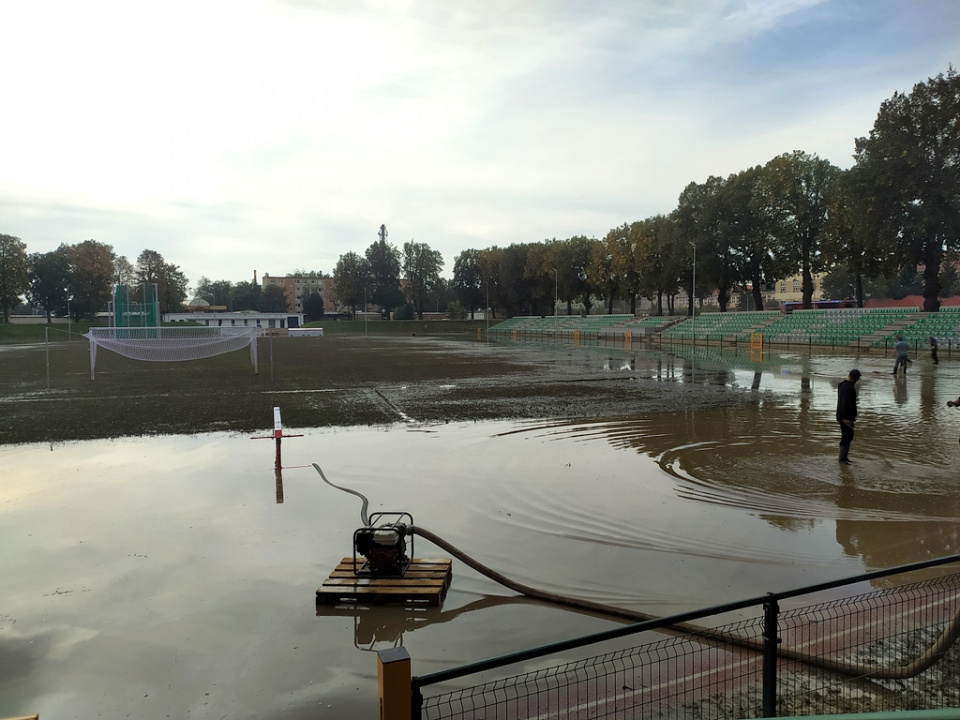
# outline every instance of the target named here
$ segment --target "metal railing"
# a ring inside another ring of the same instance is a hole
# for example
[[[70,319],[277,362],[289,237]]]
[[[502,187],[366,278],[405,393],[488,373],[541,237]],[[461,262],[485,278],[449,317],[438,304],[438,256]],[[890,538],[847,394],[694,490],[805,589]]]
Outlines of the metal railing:
[[[413,720],[476,720],[554,718],[700,720],[948,708],[960,708],[960,574],[959,570],[905,585],[889,585],[881,580],[960,563],[960,554],[644,622],[409,679],[404,701]],[[644,643],[479,684],[448,688],[427,697],[423,690],[515,664],[536,661],[631,636],[642,636]],[[867,592],[782,611],[780,603],[862,583],[879,583]],[[755,615],[735,623],[708,627],[691,623],[732,613],[742,616],[752,610]]]

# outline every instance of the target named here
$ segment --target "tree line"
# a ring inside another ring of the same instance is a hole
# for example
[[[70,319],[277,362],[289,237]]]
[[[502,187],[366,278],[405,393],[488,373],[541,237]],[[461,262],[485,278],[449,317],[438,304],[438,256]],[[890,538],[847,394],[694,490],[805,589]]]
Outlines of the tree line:
[[[589,312],[597,301],[612,313],[615,301],[628,302],[633,313],[640,297],[654,301],[657,314],[673,313],[676,294],[683,288],[691,300],[715,293],[720,310],[725,312],[734,295],[744,296],[754,309],[763,309],[763,292],[787,277],[800,275],[803,307],[812,307],[815,276],[826,272],[823,289],[837,299],[855,299],[861,308],[867,293],[886,296],[919,291],[924,297],[924,311],[937,311],[941,294],[960,290],[957,273],[960,244],[960,76],[952,69],[915,86],[910,94],[897,93],[882,104],[870,135],[855,139],[854,165],[846,171],[815,155],[800,151],[782,154],[761,165],[685,187],[673,212],[615,226],[601,239],[580,236],[462,251],[456,258],[449,286],[438,275],[439,258],[421,264],[432,252],[427,244],[405,243],[401,252],[386,241],[385,233],[361,256],[352,252],[342,255],[334,272],[336,297],[352,308],[371,302],[386,311],[402,302],[401,269],[406,282],[406,300],[421,311],[424,303],[450,290],[462,309],[472,314],[479,308],[501,309],[506,315],[539,314],[560,300],[571,313],[574,302]]]
[[[575,302],[589,311],[598,302],[612,313],[615,301],[628,302],[635,313],[638,298],[650,298],[658,314],[673,313],[675,298],[682,289],[692,299],[714,294],[722,312],[736,295],[750,299],[755,310],[763,307],[763,292],[785,277],[801,276],[803,307],[811,307],[815,275],[827,273],[822,289],[837,299],[855,298],[860,307],[868,294],[895,294],[908,288],[922,292],[925,311],[937,311],[941,295],[959,288],[957,269],[960,252],[960,77],[952,66],[945,72],[883,102],[869,135],[855,139],[854,165],[846,171],[809,152],[794,151],[725,177],[712,177],[685,186],[673,211],[614,227],[601,239],[583,236],[463,250],[455,259],[452,280],[441,278],[442,256],[425,243],[410,241],[398,249],[388,241],[385,225],[363,255],[348,251],[335,264],[333,299],[352,310],[373,305],[398,317],[421,316],[433,306],[472,315],[479,308],[496,308],[507,315],[538,314],[560,300],[570,313]],[[114,254],[111,247],[91,240],[43,254],[28,255],[20,239],[0,234],[0,300],[5,320],[22,295],[49,315],[70,312],[78,319],[106,308],[112,283],[157,282],[163,313],[182,307],[188,279],[156,251],[145,250],[134,265]],[[281,288],[201,278],[196,295],[228,309],[287,310]]]
[[[186,296],[187,279],[177,265],[167,262],[159,252],[148,250],[141,252],[134,266],[125,256],[116,255],[111,245],[91,240],[71,245],[62,244],[55,250],[45,253],[27,253],[26,243],[14,236],[0,233],[0,304],[5,322],[9,321],[10,310],[18,306],[22,294],[33,307],[41,309],[49,322],[52,316],[70,316],[76,321],[94,316],[108,307],[114,284],[139,286],[144,283],[156,283],[161,313],[181,307]]]
[[[763,165],[686,186],[673,212],[613,227],[602,239],[581,237],[464,251],[455,260],[453,286],[464,307],[501,307],[509,314],[537,314],[559,298],[571,310],[572,303],[582,304],[588,313],[595,299],[612,312],[614,300],[628,301],[634,313],[638,297],[650,298],[659,314],[673,311],[673,299],[680,288],[690,297],[716,293],[720,311],[726,310],[734,293],[750,298],[754,310],[763,308],[763,292],[785,277],[801,276],[803,307],[811,307],[815,274],[828,273],[822,287],[837,299],[854,298],[862,308],[866,292],[887,296],[908,290],[922,293],[925,311],[937,311],[942,293],[960,290],[956,275],[960,245],[960,78],[952,67],[945,73],[915,86],[910,94],[897,93],[882,104],[870,135],[855,140],[854,165],[847,171],[802,150],[779,155]]]

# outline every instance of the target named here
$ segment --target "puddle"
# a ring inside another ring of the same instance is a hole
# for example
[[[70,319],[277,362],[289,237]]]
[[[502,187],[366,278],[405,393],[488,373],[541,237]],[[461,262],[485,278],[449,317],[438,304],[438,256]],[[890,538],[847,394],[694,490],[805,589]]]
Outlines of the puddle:
[[[309,464],[317,462],[331,481],[367,496],[370,513],[399,511],[500,573],[540,589],[657,614],[668,614],[958,552],[960,545],[960,412],[944,405],[959,394],[960,375],[946,364],[894,381],[884,359],[861,361],[860,416],[850,469],[836,463],[835,383],[851,360],[784,356],[775,367],[761,368],[755,405],[671,413],[586,421],[467,422],[294,430],[283,444],[283,476],[274,472],[274,444],[227,433],[0,447],[0,575],[5,579],[0,621],[0,716],[39,712],[42,717],[374,717],[376,713],[376,650],[403,644],[418,675],[612,627],[611,621],[527,601],[455,561],[453,585],[441,610],[317,608],[314,591],[342,558],[351,554],[352,532],[360,526],[360,500],[325,484]],[[722,367],[596,356],[598,372],[635,374],[671,382],[753,388],[757,370],[747,364]],[[443,557],[445,553],[416,538],[417,557]]]

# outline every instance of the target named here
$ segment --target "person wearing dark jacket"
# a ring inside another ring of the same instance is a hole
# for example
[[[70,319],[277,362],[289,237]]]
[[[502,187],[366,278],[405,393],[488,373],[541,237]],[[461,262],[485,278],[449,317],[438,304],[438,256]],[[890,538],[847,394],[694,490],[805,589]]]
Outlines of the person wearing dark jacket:
[[[839,463],[848,465],[852,463],[848,457],[850,446],[854,437],[854,426],[857,416],[857,401],[856,384],[862,375],[858,369],[852,369],[846,379],[838,385],[838,397],[836,415],[837,420],[840,425],[841,435],[839,450]]]

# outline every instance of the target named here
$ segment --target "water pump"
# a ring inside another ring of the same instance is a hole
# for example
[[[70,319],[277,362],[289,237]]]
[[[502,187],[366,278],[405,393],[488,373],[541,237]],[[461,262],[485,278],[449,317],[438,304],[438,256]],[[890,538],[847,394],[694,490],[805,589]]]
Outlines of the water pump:
[[[402,576],[410,565],[410,558],[407,553],[407,537],[410,542],[410,555],[413,555],[413,517],[407,512],[381,512],[370,515],[368,526],[356,530],[354,534],[354,571],[356,575]],[[361,565],[357,560],[358,554],[366,560]]]

